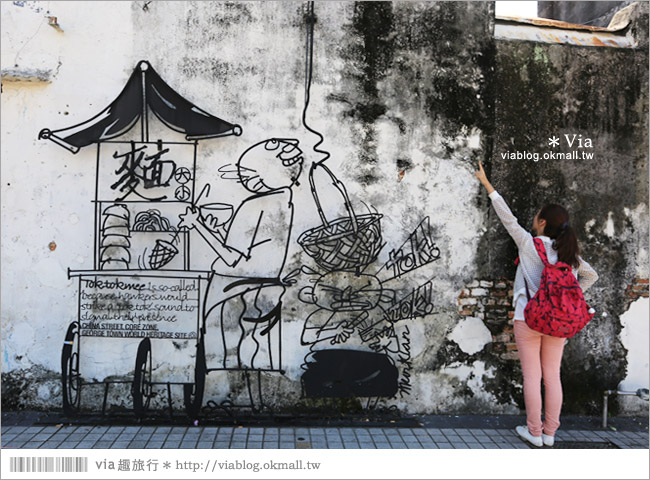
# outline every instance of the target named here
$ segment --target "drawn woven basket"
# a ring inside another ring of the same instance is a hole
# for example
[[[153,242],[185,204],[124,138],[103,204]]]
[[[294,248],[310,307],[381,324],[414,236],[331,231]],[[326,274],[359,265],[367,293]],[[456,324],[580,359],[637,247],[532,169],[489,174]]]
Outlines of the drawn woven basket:
[[[165,240],[157,239],[155,245],[149,257],[150,268],[156,270],[161,268],[170,262],[178,253],[178,249],[171,243]]]
[[[328,272],[335,271],[352,271],[359,270],[375,260],[382,246],[382,242],[380,220],[383,214],[375,213],[370,213],[359,215],[355,214],[343,183],[339,181],[327,167],[321,164],[313,164],[309,173],[309,179],[312,193],[323,225],[309,229],[300,235],[298,242],[307,254],[314,259],[316,263]],[[322,168],[331,177],[333,184],[342,195],[348,215],[329,222],[325,216],[314,183],[313,176],[316,166]]]

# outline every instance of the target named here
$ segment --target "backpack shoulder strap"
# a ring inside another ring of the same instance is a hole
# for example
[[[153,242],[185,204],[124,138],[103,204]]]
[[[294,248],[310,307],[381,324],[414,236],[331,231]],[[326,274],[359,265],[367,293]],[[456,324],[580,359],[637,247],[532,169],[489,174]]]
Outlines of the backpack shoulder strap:
[[[549,264],[546,251],[544,245],[543,241],[539,238],[535,238],[533,239],[535,247],[540,258],[545,266],[548,266]]]

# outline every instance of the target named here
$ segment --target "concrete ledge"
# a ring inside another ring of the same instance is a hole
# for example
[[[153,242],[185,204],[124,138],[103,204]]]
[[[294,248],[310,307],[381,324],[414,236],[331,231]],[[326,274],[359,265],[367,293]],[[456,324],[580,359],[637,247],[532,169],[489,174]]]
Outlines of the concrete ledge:
[[[498,40],[515,41],[532,41],[541,43],[560,44],[593,47],[628,48],[642,49],[648,47],[648,2],[637,2],[623,9],[616,14],[608,27],[596,27],[569,23],[542,18],[531,18],[500,16],[495,17],[494,37]]]
[[[3,69],[1,73],[1,80],[4,82],[18,82],[41,83],[51,83],[54,76],[54,70],[45,70],[35,69],[31,70],[27,69]]]

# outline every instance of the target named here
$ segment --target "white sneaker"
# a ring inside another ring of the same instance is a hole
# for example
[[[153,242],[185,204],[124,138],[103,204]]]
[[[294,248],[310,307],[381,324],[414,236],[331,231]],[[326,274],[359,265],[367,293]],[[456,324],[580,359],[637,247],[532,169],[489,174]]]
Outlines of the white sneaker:
[[[550,436],[545,434],[542,434],[542,437],[543,443],[545,446],[552,447],[554,444],[554,436]]]
[[[534,446],[539,447],[543,447],[543,441],[542,436],[533,436],[529,431],[527,426],[517,426],[515,429],[516,433],[522,438]]]

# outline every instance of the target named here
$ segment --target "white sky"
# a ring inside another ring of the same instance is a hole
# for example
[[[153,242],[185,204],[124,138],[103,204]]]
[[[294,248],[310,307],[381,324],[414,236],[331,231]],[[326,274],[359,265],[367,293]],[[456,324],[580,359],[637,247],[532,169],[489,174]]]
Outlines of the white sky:
[[[537,1],[495,1],[495,14],[498,15],[517,16],[530,18],[531,17],[537,17]]]

